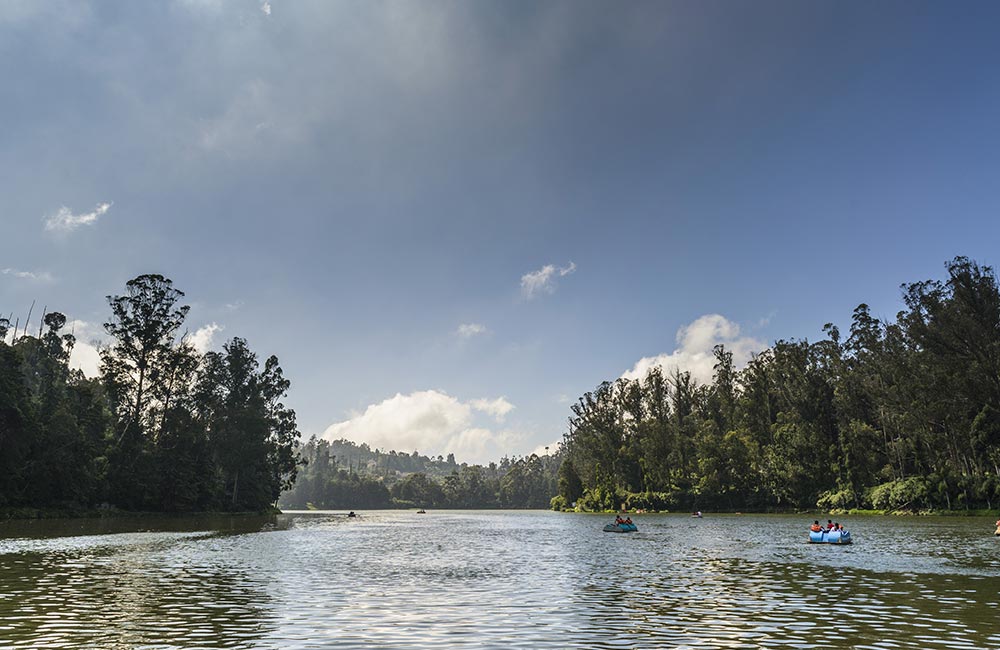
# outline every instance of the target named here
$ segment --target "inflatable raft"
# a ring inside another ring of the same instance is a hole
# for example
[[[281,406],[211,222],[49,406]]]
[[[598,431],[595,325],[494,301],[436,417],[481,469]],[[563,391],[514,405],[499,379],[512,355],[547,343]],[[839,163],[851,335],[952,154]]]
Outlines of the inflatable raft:
[[[845,530],[843,532],[834,530],[829,532],[809,532],[809,543],[850,544],[852,544],[851,533]]]
[[[608,524],[604,526],[603,531],[606,532],[614,532],[618,533],[635,532],[637,531],[637,527],[634,523],[630,524],[626,523],[621,523],[619,524]]]

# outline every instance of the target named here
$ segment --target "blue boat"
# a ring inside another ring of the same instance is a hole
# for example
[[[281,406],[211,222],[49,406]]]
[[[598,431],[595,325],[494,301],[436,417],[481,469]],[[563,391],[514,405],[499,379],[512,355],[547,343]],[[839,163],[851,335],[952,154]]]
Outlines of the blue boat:
[[[615,524],[608,524],[604,526],[603,531],[608,532],[624,533],[631,532],[637,532],[637,526],[633,523],[619,523]]]
[[[852,542],[850,531],[844,531],[834,530],[829,532],[822,531],[818,532],[809,531],[809,543],[815,543],[844,544],[851,544]]]

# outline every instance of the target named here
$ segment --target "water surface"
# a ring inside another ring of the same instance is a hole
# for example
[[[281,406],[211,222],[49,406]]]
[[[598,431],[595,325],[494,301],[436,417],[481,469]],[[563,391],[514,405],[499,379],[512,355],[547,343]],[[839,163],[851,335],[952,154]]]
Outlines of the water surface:
[[[787,516],[639,516],[639,533],[610,534],[600,531],[608,517],[540,512],[389,512],[363,513],[351,520],[340,513],[291,513],[270,518],[98,520],[0,523],[0,647],[5,648],[500,648],[772,648],[1000,648],[1000,539],[992,535],[991,521],[979,518],[861,518],[845,521],[856,541],[851,547],[805,544],[806,520]]]

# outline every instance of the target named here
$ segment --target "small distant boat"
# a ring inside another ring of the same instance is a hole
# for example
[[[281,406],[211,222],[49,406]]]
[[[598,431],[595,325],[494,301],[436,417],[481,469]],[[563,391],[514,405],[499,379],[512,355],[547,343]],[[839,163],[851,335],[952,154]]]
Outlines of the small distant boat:
[[[637,532],[637,526],[633,523],[615,523],[604,525],[603,532],[623,533],[632,532]]]
[[[422,509],[421,509],[417,511],[417,514],[426,514],[426,510]]]
[[[694,518],[702,518],[703,516],[701,511],[695,511],[697,512],[693,512],[691,516]]]
[[[350,511],[346,516],[350,518],[358,517],[354,511]]]
[[[821,531],[817,532],[809,531],[809,543],[815,543],[844,544],[851,544],[852,542],[850,531],[842,531],[834,530],[829,532]]]

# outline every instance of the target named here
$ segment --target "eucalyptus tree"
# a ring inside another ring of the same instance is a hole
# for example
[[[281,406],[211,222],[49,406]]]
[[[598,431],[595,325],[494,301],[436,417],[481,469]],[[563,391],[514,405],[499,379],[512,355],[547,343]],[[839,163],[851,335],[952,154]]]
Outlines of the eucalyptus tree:
[[[107,296],[113,314],[103,327],[111,338],[110,344],[101,350],[101,374],[111,406],[116,418],[115,439],[109,454],[113,500],[126,508],[156,507],[150,500],[156,489],[151,440],[156,434],[166,410],[162,401],[170,391],[168,386],[175,376],[177,335],[189,310],[189,306],[177,304],[185,294],[174,288],[172,281],[159,274],[146,274],[127,281],[124,295]]]
[[[206,427],[209,447],[225,496],[225,506],[235,509],[256,510],[277,502],[281,491],[293,485],[299,461],[297,450],[299,435],[296,425],[295,413],[281,402],[291,384],[284,377],[276,356],[268,357],[262,369],[255,353],[251,351],[244,339],[235,338],[224,345],[224,353],[210,352],[205,355],[196,391],[196,409]]]

